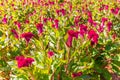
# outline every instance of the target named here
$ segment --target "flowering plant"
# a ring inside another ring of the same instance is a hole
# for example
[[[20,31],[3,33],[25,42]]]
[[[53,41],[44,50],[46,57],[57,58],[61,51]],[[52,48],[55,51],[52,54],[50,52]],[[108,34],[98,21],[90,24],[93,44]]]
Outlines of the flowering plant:
[[[110,80],[114,79],[114,75],[117,75],[117,78],[119,78],[120,72],[120,42],[119,38],[120,24],[120,1],[109,0],[106,1],[102,0],[48,0],[1,0],[0,3],[0,61],[0,79],[5,80],[20,80],[18,79],[27,80]],[[111,1],[111,3],[108,2]]]

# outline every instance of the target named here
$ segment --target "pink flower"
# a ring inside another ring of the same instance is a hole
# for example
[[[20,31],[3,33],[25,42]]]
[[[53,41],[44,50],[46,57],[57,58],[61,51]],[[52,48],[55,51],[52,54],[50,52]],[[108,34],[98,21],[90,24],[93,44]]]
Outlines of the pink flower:
[[[25,20],[25,22],[23,23],[29,24],[29,20]]]
[[[16,38],[18,39],[19,37],[17,32],[15,31],[17,30],[12,29],[11,31],[15,37]]]
[[[112,13],[115,15],[118,15],[120,8],[117,8],[113,9],[112,7],[111,12]]]
[[[110,31],[113,24],[111,23],[113,22],[108,22],[107,25],[108,31]]]
[[[38,34],[41,34],[43,31],[43,24],[42,23],[38,23],[37,25],[36,23],[36,27],[38,31]]]
[[[58,26],[59,20],[55,19],[54,22],[53,28],[54,26],[57,30],[58,28]]]
[[[76,16],[74,19],[74,22],[75,26],[79,26],[78,25],[80,21],[80,16]]]
[[[30,39],[34,36],[33,33],[29,32],[25,32],[27,33],[23,33],[20,35],[22,36],[20,37],[25,39],[27,44],[29,43]]]
[[[15,21],[14,24],[17,25],[18,29],[22,28],[21,27],[21,23],[17,21]]]
[[[79,32],[78,31],[70,30],[68,32],[68,38],[66,43],[68,47],[71,47],[72,45],[72,41],[74,36],[77,40]]]
[[[48,51],[48,57],[51,58],[54,54],[54,52],[52,51]]]
[[[7,18],[5,16],[2,20],[2,22],[3,24],[7,24]]]
[[[80,77],[82,74],[82,72],[78,72],[76,73],[72,73],[72,78]]]
[[[80,35],[83,37],[87,32],[87,26],[83,24],[81,24],[80,27]]]
[[[16,59],[17,60],[18,68],[27,67],[29,67],[32,63],[33,61],[34,63],[34,59],[32,58],[26,58],[23,56],[16,56],[15,60]]]
[[[93,45],[97,43],[98,41],[99,36],[98,35],[92,28],[90,31],[89,29],[88,35],[88,39],[92,40],[91,41],[91,45]]]
[[[66,15],[66,10],[64,9],[59,9],[61,10],[56,10],[57,15],[60,15],[61,13],[62,16]]]

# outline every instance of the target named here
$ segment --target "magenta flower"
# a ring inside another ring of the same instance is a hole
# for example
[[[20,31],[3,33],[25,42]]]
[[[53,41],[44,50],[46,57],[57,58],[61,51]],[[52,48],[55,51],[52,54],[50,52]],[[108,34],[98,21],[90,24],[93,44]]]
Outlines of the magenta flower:
[[[66,43],[68,47],[71,47],[72,45],[72,41],[74,36],[77,40],[79,32],[78,31],[70,30],[68,32],[68,38]]]
[[[5,16],[2,20],[2,22],[3,24],[7,24],[7,18]]]
[[[26,41],[27,46],[30,40],[34,35],[34,34],[30,32],[25,32],[27,33],[22,33],[21,36],[22,39],[23,37]]]
[[[57,30],[58,28],[58,26],[59,20],[55,19],[54,22],[53,28],[54,26]]]
[[[59,9],[61,10],[56,10],[57,15],[62,15],[62,16],[66,15],[66,10],[64,9]]]
[[[76,73],[72,73],[72,78],[80,77],[82,74],[82,72],[78,72]]]
[[[93,45],[97,43],[98,41],[99,36],[98,35],[92,28],[90,31],[89,29],[88,35],[88,39],[92,40],[91,41],[91,45]]]
[[[12,29],[11,31],[15,37],[16,38],[18,39],[19,37],[17,32],[15,31],[17,30]]]
[[[21,23],[17,21],[15,21],[14,24],[17,25],[18,29],[22,28],[21,27]]]
[[[79,26],[78,25],[80,21],[80,16],[76,16],[74,19],[74,22],[75,26]]]
[[[48,54],[47,54],[50,59],[54,54],[54,52],[52,51],[48,51]]]
[[[112,30],[111,29],[113,24],[111,23],[113,22],[108,22],[107,25],[108,31]]]
[[[15,60],[16,59],[17,60],[18,68],[27,67],[29,67],[34,61],[34,59],[32,58],[26,58],[23,56],[16,56]]]
[[[87,26],[83,24],[81,24],[80,27],[80,35],[83,37],[87,32]]]
[[[118,15],[120,8],[117,8],[113,9],[112,7],[111,12],[112,13],[115,15]]]
[[[37,25],[36,23],[36,27],[38,31],[38,34],[41,34],[43,31],[43,24],[42,23],[38,23]]]

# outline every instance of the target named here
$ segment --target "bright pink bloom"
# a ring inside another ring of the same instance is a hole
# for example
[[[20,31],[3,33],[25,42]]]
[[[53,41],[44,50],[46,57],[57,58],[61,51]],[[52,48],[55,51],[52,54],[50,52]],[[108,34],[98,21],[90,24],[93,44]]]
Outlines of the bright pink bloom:
[[[78,26],[80,21],[80,16],[76,16],[74,19],[74,22],[75,26]]]
[[[34,35],[34,34],[30,32],[25,32],[27,33],[23,33],[20,35],[22,36],[20,37],[25,39],[27,44],[28,44],[30,40]]]
[[[81,24],[80,27],[80,35],[83,37],[87,32],[87,26],[83,24]]]
[[[77,40],[79,32],[78,31],[70,30],[68,32],[68,38],[66,43],[68,47],[71,47],[72,45],[72,41],[74,36]]]
[[[58,29],[59,20],[55,19],[54,22],[54,26],[52,27],[56,27],[54,28]]]
[[[21,27],[21,23],[17,21],[15,21],[14,24],[17,25],[18,29],[22,28]]]
[[[36,27],[37,29],[39,34],[41,34],[43,31],[43,24],[42,23],[38,23],[37,25],[36,23]]]
[[[11,31],[15,37],[16,38],[18,39],[19,37],[17,32],[15,31],[17,30],[12,29]]]
[[[34,59],[32,58],[26,58],[23,56],[16,56],[15,60],[16,59],[17,60],[18,68],[27,67],[29,67],[34,61]]]
[[[7,24],[7,18],[5,16],[2,20],[2,22],[3,24]]]
[[[112,30],[111,29],[113,24],[111,23],[113,22],[108,22],[107,25],[108,31]]]
[[[48,51],[48,57],[51,58],[54,54],[54,52],[52,51]]]
[[[59,9],[61,10],[56,10],[56,12],[59,16],[61,13],[62,16],[66,15],[66,10],[64,9]]]
[[[111,13],[115,14],[113,15],[118,15],[118,14],[120,10],[120,8],[114,8],[116,9],[111,9]]]
[[[25,20],[25,23],[28,24],[29,24],[29,20]]]
[[[82,72],[78,72],[76,73],[72,73],[72,78],[80,77],[82,74]]]
[[[98,35],[92,28],[90,31],[89,29],[88,36],[88,37],[91,41],[91,45],[93,45],[97,43],[98,41],[99,36]]]

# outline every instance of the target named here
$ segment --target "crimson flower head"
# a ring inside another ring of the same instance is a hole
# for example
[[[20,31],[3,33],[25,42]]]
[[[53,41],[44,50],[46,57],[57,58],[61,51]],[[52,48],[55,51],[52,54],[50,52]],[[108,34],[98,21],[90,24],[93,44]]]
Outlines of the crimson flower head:
[[[27,67],[29,67],[34,61],[34,59],[32,58],[26,58],[23,56],[16,56],[16,58],[15,58],[17,62],[18,66],[18,68]]]
[[[38,34],[41,34],[43,31],[43,24],[42,23],[38,23],[37,25],[36,23],[36,27],[38,31]]]
[[[104,17],[103,16],[102,21],[103,23],[109,19]]]
[[[78,37],[79,32],[77,31],[72,30],[68,30],[68,38],[66,43],[68,47],[71,47],[72,45],[72,41],[75,36],[76,40]]]
[[[7,24],[7,18],[5,16],[2,20],[2,22],[3,24]]]
[[[27,33],[23,33],[20,35],[22,36],[20,37],[25,39],[27,44],[28,44],[30,40],[34,35],[34,34],[30,32],[25,32]]]
[[[21,27],[21,23],[17,21],[15,21],[14,24],[17,25],[18,29],[22,28]]]
[[[82,72],[78,72],[76,73],[72,73],[72,78],[80,77],[82,74]]]
[[[55,19],[54,21],[53,28],[54,26],[57,30],[58,29],[59,21],[60,20]]]
[[[88,36],[88,37],[91,41],[91,45],[97,44],[99,36],[98,35],[92,28],[90,31],[89,29]]]
[[[112,14],[117,15],[118,15],[118,14],[120,10],[120,8],[117,8],[113,9],[112,7],[111,12]]]
[[[83,24],[81,24],[80,27],[80,35],[83,37],[87,32],[87,26]]]
[[[17,32],[15,31],[17,30],[12,29],[11,31],[15,37],[16,38],[18,39],[19,37]]]
[[[54,52],[52,51],[48,51],[48,57],[51,58],[54,54]]]
[[[108,31],[112,30],[111,29],[113,24],[111,23],[113,22],[108,22],[107,25]]]

